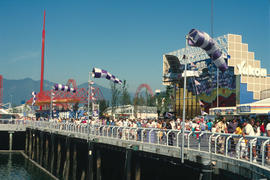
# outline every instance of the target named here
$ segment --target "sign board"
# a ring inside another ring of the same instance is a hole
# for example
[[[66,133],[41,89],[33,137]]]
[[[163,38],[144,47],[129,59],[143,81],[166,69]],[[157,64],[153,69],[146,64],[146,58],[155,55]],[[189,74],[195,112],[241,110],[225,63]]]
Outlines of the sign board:
[[[243,113],[244,112],[251,112],[251,107],[249,106],[241,106],[237,107],[237,112]]]

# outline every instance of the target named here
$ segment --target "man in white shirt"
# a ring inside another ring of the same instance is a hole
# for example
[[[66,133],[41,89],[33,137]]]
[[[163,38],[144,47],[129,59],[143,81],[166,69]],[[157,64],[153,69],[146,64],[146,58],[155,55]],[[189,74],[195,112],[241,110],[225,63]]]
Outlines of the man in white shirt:
[[[243,135],[244,138],[247,134],[247,136],[255,136],[255,133],[253,128],[254,124],[254,120],[255,121],[252,117],[249,121],[249,123],[245,122],[244,124]],[[256,152],[256,142],[257,144],[256,140],[249,140],[250,144],[252,141],[253,145],[252,147],[253,157],[254,158],[253,161],[254,162],[258,161],[255,159],[257,159]],[[249,150],[248,151],[249,153]]]

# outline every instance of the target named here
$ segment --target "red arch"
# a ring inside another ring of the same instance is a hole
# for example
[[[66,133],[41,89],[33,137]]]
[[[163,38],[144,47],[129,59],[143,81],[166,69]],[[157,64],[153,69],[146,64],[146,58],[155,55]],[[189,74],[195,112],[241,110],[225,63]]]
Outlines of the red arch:
[[[71,86],[75,89],[77,89],[76,82],[74,79],[70,79],[68,80],[66,85],[69,86],[70,86],[71,83],[73,85]]]
[[[142,84],[137,88],[136,92],[135,97],[137,97],[142,88],[146,88],[147,90],[149,94],[150,92],[150,94],[153,98],[153,92],[149,85],[147,84]]]

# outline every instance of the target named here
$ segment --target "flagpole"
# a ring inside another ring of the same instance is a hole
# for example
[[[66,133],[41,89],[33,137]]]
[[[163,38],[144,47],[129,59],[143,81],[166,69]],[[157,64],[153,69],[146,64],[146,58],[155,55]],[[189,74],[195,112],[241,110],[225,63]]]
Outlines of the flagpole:
[[[91,79],[90,75],[91,77],[91,72],[89,72],[88,88],[88,113],[87,111],[88,119],[87,117],[88,121],[91,119],[89,117],[90,113],[90,98],[91,94],[90,96],[91,82],[90,83]],[[89,123],[91,122],[87,122]]]
[[[51,93],[50,104],[50,119],[52,119],[52,95],[53,93],[51,89]]]

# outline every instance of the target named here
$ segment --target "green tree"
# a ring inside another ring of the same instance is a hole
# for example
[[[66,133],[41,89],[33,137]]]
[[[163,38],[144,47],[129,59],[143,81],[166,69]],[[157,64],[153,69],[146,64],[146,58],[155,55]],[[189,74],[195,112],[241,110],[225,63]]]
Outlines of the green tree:
[[[122,92],[121,105],[127,105],[131,104],[130,95],[127,88],[128,86],[126,82],[126,80],[124,80],[123,83],[122,88]]]
[[[111,82],[111,91],[112,95],[111,104],[112,110],[112,114],[114,114],[115,110],[116,106],[117,107],[119,103],[119,98],[120,92],[119,88],[116,83]]]
[[[108,104],[106,100],[104,99],[103,99],[99,101],[99,115],[102,116],[103,116],[104,111],[105,111],[108,106]]]

